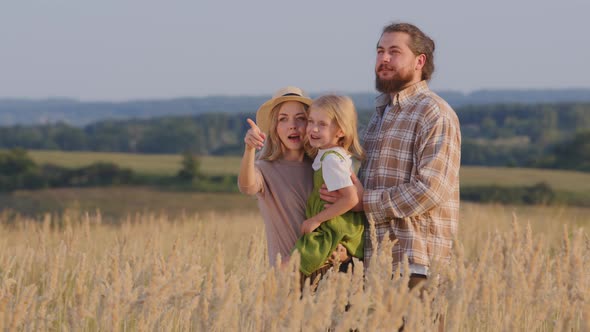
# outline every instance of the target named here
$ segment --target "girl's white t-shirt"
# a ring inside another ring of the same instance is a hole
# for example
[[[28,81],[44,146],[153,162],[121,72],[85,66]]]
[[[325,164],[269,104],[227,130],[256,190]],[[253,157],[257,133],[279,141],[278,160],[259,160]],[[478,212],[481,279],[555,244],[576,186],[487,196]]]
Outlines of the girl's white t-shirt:
[[[335,148],[324,149],[320,149],[316,157],[315,158],[312,166],[314,171],[316,171],[321,168],[324,181],[327,187],[328,191],[333,191],[353,185],[351,177],[352,167],[352,161],[347,151],[341,147],[333,147]],[[334,151],[339,153],[342,157],[332,153],[326,155],[323,161],[321,160],[324,154],[330,151]]]

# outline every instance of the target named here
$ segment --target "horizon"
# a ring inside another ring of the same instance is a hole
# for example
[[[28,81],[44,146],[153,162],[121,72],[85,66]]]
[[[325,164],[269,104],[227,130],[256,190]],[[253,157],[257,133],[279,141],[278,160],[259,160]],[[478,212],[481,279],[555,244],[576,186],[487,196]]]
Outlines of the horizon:
[[[514,2],[507,0],[474,4],[467,0],[453,0],[449,2],[394,3],[384,0],[369,3],[344,2],[336,4],[303,0],[285,10],[284,6],[268,0],[229,4],[206,0],[197,3],[181,0],[166,2],[130,0],[122,3],[112,0],[84,4],[73,0],[56,0],[49,3],[39,3],[25,0],[4,5],[0,15],[0,38],[3,42],[1,65],[0,99],[72,99],[82,101],[123,101],[228,96],[268,96],[282,86],[295,85],[309,92],[338,91],[345,93],[374,93],[374,72],[375,46],[383,26],[393,21],[405,21],[415,24],[436,41],[435,71],[431,86],[434,91],[454,91],[466,94],[482,90],[531,90],[590,89],[590,68],[585,60],[590,58],[590,45],[583,43],[586,31],[590,31],[590,23],[585,16],[590,10],[590,1],[568,0],[559,3],[529,0]]]
[[[215,94],[200,96],[183,96],[161,97],[151,97],[127,99],[103,99],[89,100],[72,97],[62,96],[40,97],[8,97],[0,96],[0,102],[12,101],[47,102],[60,102],[99,103],[118,103],[139,102],[162,101],[169,101],[183,99],[231,98],[271,98],[272,92],[265,94]],[[454,90],[447,90],[431,89],[438,94],[458,94],[464,97],[469,97],[475,94],[486,92],[499,93],[513,93],[511,92],[526,93],[559,92],[585,92],[589,93],[588,98],[590,101],[590,87],[573,87],[569,88],[566,87],[562,88],[520,88],[510,89],[506,88],[500,89],[481,89],[465,92]],[[336,91],[310,92],[306,91],[312,98],[326,94],[333,93],[345,95],[368,95],[372,94],[377,95],[381,92],[375,91],[371,92],[357,92]]]

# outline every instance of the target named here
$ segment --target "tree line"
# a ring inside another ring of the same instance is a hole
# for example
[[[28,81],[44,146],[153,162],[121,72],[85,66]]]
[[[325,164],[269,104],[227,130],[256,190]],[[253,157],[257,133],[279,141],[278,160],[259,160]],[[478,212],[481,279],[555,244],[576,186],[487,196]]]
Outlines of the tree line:
[[[463,140],[462,149],[462,164],[468,165],[531,167],[569,169],[590,172],[590,103],[561,103],[557,104],[510,104],[462,106],[456,109],[460,120]],[[172,116],[148,119],[118,120],[101,121],[81,127],[73,126],[63,123],[29,126],[16,125],[0,128],[0,148],[15,148],[78,151],[123,152],[134,153],[181,153],[185,151],[200,155],[238,155],[242,153],[244,135],[248,128],[245,119],[249,117],[254,118],[254,114],[221,112],[187,116]],[[361,133],[373,112],[362,108],[359,112],[359,124]]]
[[[222,96],[186,97],[167,99],[137,100],[116,102],[102,101],[83,101],[67,98],[34,99],[6,98],[0,99],[0,126],[13,125],[27,125],[62,122],[78,126],[82,126],[107,119],[116,119],[149,118],[173,115],[191,115],[224,112],[233,114],[251,112],[270,97],[268,94],[258,96]],[[573,102],[578,103],[590,102],[590,89],[556,89],[516,90],[478,90],[466,94],[458,91],[436,91],[440,96],[456,108],[466,105],[476,105],[508,103],[528,104]],[[370,109],[374,103],[376,93],[352,93],[348,94],[359,109]]]

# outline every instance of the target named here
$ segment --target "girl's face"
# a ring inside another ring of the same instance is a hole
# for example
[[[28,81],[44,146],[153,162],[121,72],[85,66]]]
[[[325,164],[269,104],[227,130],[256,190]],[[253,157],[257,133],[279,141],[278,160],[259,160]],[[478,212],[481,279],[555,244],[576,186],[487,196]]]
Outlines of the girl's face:
[[[303,141],[306,130],[307,120],[307,115],[304,106],[300,102],[292,101],[287,101],[282,104],[277,115],[277,125],[276,132],[282,144],[282,147],[285,159],[290,159],[291,155],[303,154]]]
[[[344,135],[343,131],[336,124],[334,120],[329,116],[327,112],[312,107],[309,114],[306,134],[310,144],[312,147],[320,149],[327,149],[339,146],[338,142]]]

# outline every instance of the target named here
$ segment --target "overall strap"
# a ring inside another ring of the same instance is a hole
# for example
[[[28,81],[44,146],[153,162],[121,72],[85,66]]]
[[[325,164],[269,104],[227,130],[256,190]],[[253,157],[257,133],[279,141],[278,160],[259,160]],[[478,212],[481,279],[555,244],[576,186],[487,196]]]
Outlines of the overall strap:
[[[338,156],[341,160],[345,160],[345,158],[338,152],[334,150],[330,150],[326,152],[322,155],[322,156],[320,160],[321,161],[323,162],[324,158],[328,155],[330,154],[334,154]]]

